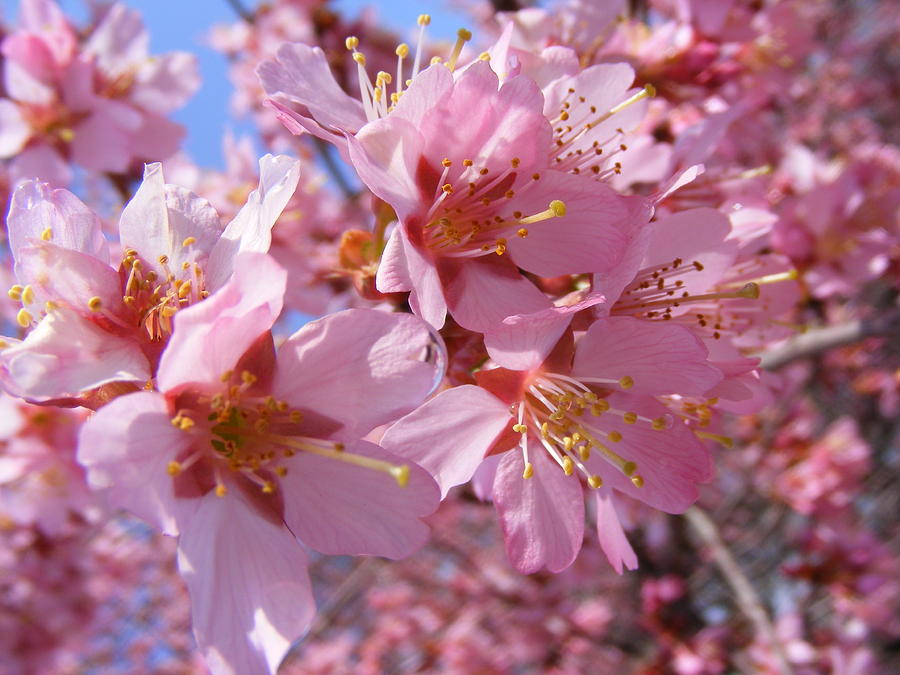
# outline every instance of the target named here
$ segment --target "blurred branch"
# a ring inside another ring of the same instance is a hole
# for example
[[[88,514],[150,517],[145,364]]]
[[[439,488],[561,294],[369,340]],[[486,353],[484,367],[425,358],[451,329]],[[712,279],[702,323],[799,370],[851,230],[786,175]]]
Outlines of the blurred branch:
[[[900,309],[882,315],[834,326],[813,330],[799,336],[785,345],[763,354],[760,367],[769,370],[777,370],[794,361],[811,357],[834,348],[854,343],[869,337],[889,335],[900,332]]]
[[[242,20],[250,24],[254,23],[255,17],[247,8],[243,6],[241,0],[226,0],[227,3]]]
[[[374,557],[366,557],[359,562],[324,605],[319,609],[315,621],[303,641],[303,644],[313,639],[327,629],[334,617],[346,606],[358,597],[361,590],[372,585],[372,579],[385,564],[382,559]]]
[[[753,624],[758,637],[770,645],[782,675],[792,675],[792,670],[783,651],[783,647],[777,637],[775,629],[757,592],[722,539],[714,522],[700,507],[692,506],[685,514],[686,519],[703,543],[711,552],[713,560],[726,582],[734,592],[736,604],[740,610]]]
[[[312,137],[317,152],[327,168],[329,174],[338,186],[345,198],[350,199],[355,199],[359,195],[348,182],[340,167],[336,161],[332,153],[330,144],[318,137]]]

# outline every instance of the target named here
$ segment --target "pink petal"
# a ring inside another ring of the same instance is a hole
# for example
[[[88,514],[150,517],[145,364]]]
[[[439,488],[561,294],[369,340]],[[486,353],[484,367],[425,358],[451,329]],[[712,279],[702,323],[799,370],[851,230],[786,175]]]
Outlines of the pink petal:
[[[437,104],[453,85],[453,76],[447,68],[438,64],[426,68],[417,75],[406,89],[391,113],[392,117],[402,118],[416,126],[420,125],[426,115]]]
[[[174,318],[173,334],[161,358],[157,378],[159,389],[171,393],[192,383],[204,386],[219,382],[221,376],[235,367],[241,357],[259,337],[269,330],[281,311],[287,276],[285,270],[266,254],[247,252],[239,255],[235,260],[235,271],[228,283],[206,299],[177,313]]]
[[[72,169],[69,163],[62,158],[56,150],[46,145],[38,144],[32,144],[14,158],[9,164],[9,179],[10,185],[15,185],[24,181],[36,178],[55,187],[64,187],[70,184],[72,180]]]
[[[397,455],[414,461],[434,477],[441,489],[441,498],[445,497],[451,487],[464,483],[470,479],[500,434],[515,422],[511,416],[507,405],[480,387],[464,385],[444,391],[388,428],[381,440],[381,445],[387,450]]]
[[[31,135],[31,128],[21,115],[18,105],[7,99],[0,99],[0,157],[5,158],[12,157],[21,151]]]
[[[14,256],[20,248],[43,243],[42,236],[49,227],[52,243],[58,246],[86,253],[105,263],[109,262],[108,245],[102,231],[102,226],[98,217],[73,194],[63,189],[52,189],[49,185],[35,181],[29,181],[18,187],[12,197],[8,219],[9,244]]]
[[[149,35],[144,27],[139,12],[118,3],[109,8],[85,45],[84,52],[96,56],[97,66],[111,79],[139,65],[146,60],[149,50]]]
[[[485,334],[485,345],[492,360],[502,367],[514,370],[531,370],[541,365],[570,324],[574,314],[604,301],[604,297],[599,294],[591,294],[579,302],[569,305],[554,306],[534,313],[509,316],[500,324]]]
[[[210,251],[221,234],[221,228],[216,212],[207,201],[184,189],[165,184],[160,163],[146,165],[142,184],[122,212],[119,223],[120,238],[124,248],[134,249],[145,263],[155,269],[160,278],[165,278],[167,272],[158,262],[159,257],[164,255],[169,259],[168,267],[179,275],[183,262],[193,262],[198,253],[202,255]],[[187,237],[192,237],[197,241],[189,247],[182,246]]]
[[[171,158],[180,148],[186,134],[185,127],[157,113],[145,112],[141,116],[140,126],[129,134],[129,142],[128,153],[130,157],[146,161],[161,161]]]
[[[628,375],[634,382],[630,393],[702,395],[722,379],[721,372],[709,364],[707,348],[693,333],[685,327],[621,316],[614,316],[595,321],[578,343],[572,370],[573,377],[596,377],[617,380]]]
[[[25,340],[0,352],[0,365],[6,372],[6,380],[11,388],[10,393],[26,398],[55,398],[90,390],[110,382],[146,382],[151,376],[148,360],[134,341],[112,335],[71,310],[61,308],[51,312],[29,333]]]
[[[412,281],[405,254],[405,250],[408,240],[405,235],[402,227],[395,227],[389,236],[379,263],[376,275],[376,287],[382,293],[405,292],[412,288]]]
[[[427,325],[416,317],[364,309],[354,309],[336,313],[307,324],[285,342],[278,350],[278,364],[272,389],[276,397],[319,418],[325,418],[341,425],[340,437],[348,439],[360,438],[377,426],[391,422],[414,409],[431,393],[443,374],[443,363],[435,364],[435,350],[443,348],[436,344]]]
[[[135,76],[135,83],[129,93],[130,100],[143,109],[164,115],[184,105],[200,86],[201,82],[196,56],[185,52],[174,52],[157,56],[144,62],[139,68]]]
[[[637,557],[626,536],[615,510],[612,491],[608,488],[602,487],[595,491],[597,530],[600,545],[610,563],[618,574],[622,574],[623,566],[630,570],[637,569],[638,565]]]
[[[88,469],[88,480],[93,488],[101,490],[110,506],[129,510],[166,534],[175,535],[192,513],[196,500],[176,498],[173,477],[167,473],[167,464],[191,445],[191,436],[170,424],[173,414],[163,396],[155,392],[138,392],[115,399],[99,410],[82,428],[79,439],[78,461]]]
[[[590,469],[600,475],[606,485],[667,513],[682,513],[698,499],[698,485],[708,481],[714,473],[710,453],[685,424],[675,418],[670,429],[654,430],[649,423],[626,424],[619,415],[604,413],[599,424],[604,431],[617,431],[622,434],[622,442],[610,443],[610,448],[627,460],[637,464],[635,474],[643,477],[644,487],[637,488],[628,477],[601,458],[597,452],[593,452],[587,464]],[[666,408],[650,397],[614,393],[607,399],[613,407],[625,411],[632,411],[651,419],[670,414]]]
[[[399,465],[406,463],[410,470],[409,483],[403,488],[387,473],[301,451],[286,464],[289,473],[281,479],[285,502],[285,524],[307,545],[325,554],[369,554],[398,559],[413,553],[427,540],[430,529],[419,519],[432,513],[438,506],[440,499],[439,491],[433,479],[422,469],[372,443],[357,441],[347,444],[345,452],[369,457]]]
[[[516,314],[528,314],[546,309],[550,302],[540,290],[518,272],[515,266],[495,255],[462,261],[447,259],[440,262],[440,273],[444,286],[444,295],[451,313],[456,321],[463,327],[476,332],[486,332],[496,327],[508,316]]]
[[[227,226],[212,250],[207,267],[206,283],[209,290],[217,290],[232,273],[235,256],[244,251],[268,252],[271,242],[271,229],[294,193],[300,174],[300,162],[285,155],[274,156],[266,153],[259,161],[259,187],[249,195],[246,203]]]
[[[559,572],[569,566],[575,558],[582,545],[584,526],[584,510],[582,488],[576,476],[566,476],[561,468],[541,449],[533,446],[529,456],[534,468],[533,476],[527,479],[523,478],[524,462],[520,451],[511,451],[504,454],[497,471],[493,495],[503,531],[508,557],[515,567],[524,574],[534,573],[545,567],[551,572]]]
[[[236,491],[220,499],[210,492],[204,498],[179,539],[178,567],[187,584],[191,599],[194,634],[210,668],[217,674],[250,675],[275,672],[293,642],[301,637],[309,628],[315,615],[315,604],[307,571],[308,559],[302,548],[286,527],[263,517]]]
[[[545,211],[553,200],[562,200],[566,206],[566,215],[529,225],[527,237],[512,236],[508,238],[509,255],[518,266],[541,276],[550,277],[575,273],[607,272],[619,263],[632,241],[649,221],[651,214],[648,201],[639,197],[624,197],[602,184],[587,177],[552,171],[542,172],[539,180],[518,189],[515,201],[516,208],[527,216]]]

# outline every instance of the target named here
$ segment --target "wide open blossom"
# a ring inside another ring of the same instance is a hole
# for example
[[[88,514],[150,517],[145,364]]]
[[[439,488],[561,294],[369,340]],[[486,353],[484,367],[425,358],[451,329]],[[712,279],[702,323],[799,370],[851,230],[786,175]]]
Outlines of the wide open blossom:
[[[129,509],[166,533],[179,535],[179,565],[192,595],[194,634],[216,673],[274,672],[292,642],[308,628],[315,612],[303,551],[297,540],[327,554],[374,554],[399,559],[424,544],[429,529],[419,519],[435,510],[440,496],[429,474],[361,438],[373,429],[415,408],[430,392],[443,371],[433,363],[436,345],[426,324],[411,316],[352,309],[308,324],[275,349],[269,330],[280,312],[287,274],[268,255],[245,252],[236,258],[234,276],[206,301],[182,310],[175,319],[175,330],[161,360],[157,380],[159,390],[125,394],[99,410],[82,430],[78,458],[88,469],[90,482],[105,493],[111,505]]]
[[[544,567],[553,572],[567,568],[580,548],[583,536],[584,506],[580,475],[588,487],[597,489],[598,535],[606,554],[617,569],[634,559],[610,501],[610,488],[670,513],[682,513],[697,497],[697,484],[711,478],[710,454],[687,426],[654,397],[675,393],[701,396],[720,381],[723,375],[708,363],[704,345],[684,327],[644,322],[628,317],[610,317],[594,322],[573,347],[571,331],[559,327],[559,316],[570,310],[554,307],[532,318],[533,331],[510,331],[506,348],[488,347],[492,358],[500,367],[475,373],[479,386],[465,385],[445,391],[389,428],[381,441],[387,449],[416,461],[436,477],[445,495],[451,486],[466,482],[479,470],[493,484],[492,495],[503,527],[508,555],[517,569],[528,574]],[[502,452],[499,461],[485,458]]]
[[[53,0],[22,0],[20,29],[3,39],[5,97],[0,99],[0,157],[16,157],[12,171],[15,180],[39,177],[57,184],[67,184],[70,172],[66,164],[70,160],[91,171],[122,173],[134,168],[137,161],[166,159],[177,151],[185,130],[165,116],[183,105],[200,84],[195,57],[182,52],[150,57],[149,38],[138,13],[120,4],[109,6],[81,44],[77,33]]]
[[[267,251],[271,240],[271,229],[294,190],[299,176],[299,163],[285,156],[265,156],[260,161],[260,185],[225,229],[208,202],[179,187],[165,184],[160,164],[147,165],[143,184],[123,211],[119,223],[121,263],[113,265],[98,217],[71,193],[34,181],[21,185],[14,194],[8,220],[9,237],[19,283],[9,290],[10,297],[23,303],[16,320],[28,332],[23,341],[5,337],[0,357],[0,374],[5,389],[15,395],[37,400],[72,397],[114,382],[147,383],[172,330],[172,318],[179,310],[197,302],[222,286],[232,273],[235,255],[241,251]]]

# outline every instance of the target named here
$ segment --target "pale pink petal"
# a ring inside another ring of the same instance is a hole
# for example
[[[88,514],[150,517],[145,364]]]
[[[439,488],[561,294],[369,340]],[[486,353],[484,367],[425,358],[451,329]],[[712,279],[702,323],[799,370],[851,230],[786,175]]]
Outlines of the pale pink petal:
[[[141,114],[141,121],[139,126],[129,134],[128,147],[129,158],[145,161],[162,161],[170,158],[177,153],[186,134],[186,130],[184,126],[166,117],[156,113],[146,112]]]
[[[627,98],[626,94],[634,79],[634,69],[626,63],[606,63],[591,66],[572,76],[560,78],[544,88],[544,114],[551,118],[558,116],[563,102],[569,100],[574,114],[579,113],[578,99],[574,96],[585,96],[587,100],[583,105],[592,106],[601,112],[608,111]],[[574,89],[574,95],[569,90]],[[620,123],[613,126],[622,126]]]
[[[498,468],[504,454],[495,454],[485,458],[478,467],[472,477],[470,483],[473,491],[478,499],[487,502],[493,501],[493,488]]]
[[[69,163],[64,160],[56,150],[49,146],[41,144],[32,144],[17,155],[9,164],[9,177],[10,185],[15,185],[27,180],[36,178],[55,187],[66,187],[72,182],[72,168]]]
[[[105,263],[109,262],[108,245],[102,231],[102,226],[98,217],[73,194],[63,189],[53,189],[48,185],[34,180],[20,185],[13,194],[8,219],[9,244],[14,256],[19,249],[44,242],[43,237],[49,236],[53,244],[90,255]]]
[[[412,281],[405,254],[405,249],[407,240],[402,227],[395,227],[389,236],[379,263],[376,275],[376,288],[383,293],[404,292],[409,291],[412,287]]]
[[[31,135],[31,126],[22,118],[18,105],[7,99],[0,99],[0,157],[9,158],[20,152]]]
[[[140,15],[136,10],[128,8],[122,4],[116,4],[109,8],[85,45],[84,52],[95,56],[98,67],[109,77],[113,78],[141,64],[146,58],[149,51],[149,35],[145,29]]]
[[[155,269],[160,278],[165,278],[167,272],[158,261],[160,256],[167,256],[169,269],[180,273],[183,262],[191,262],[209,252],[221,234],[221,227],[216,212],[207,201],[184,189],[164,184],[162,165],[156,163],[145,166],[144,179],[134,196],[123,209],[119,223],[120,237],[123,247],[134,249],[145,263]],[[190,237],[196,240],[189,247],[183,244]]]
[[[94,298],[99,298],[104,309],[118,314],[122,307],[122,284],[118,272],[107,264],[90,255],[46,242],[39,246],[19,248],[15,269],[17,278],[21,284],[30,284],[35,292],[35,301],[40,307],[48,300],[65,303],[82,314],[89,313],[88,302]]]
[[[637,557],[626,536],[616,512],[613,500],[613,493],[609,488],[601,487],[595,491],[597,532],[600,545],[609,562],[618,574],[622,574],[623,566],[630,570],[637,569],[638,565]]]
[[[87,468],[89,482],[93,488],[101,490],[110,507],[127,509],[166,534],[176,535],[196,506],[195,499],[176,498],[174,478],[167,471],[168,463],[189,447],[192,441],[191,436],[170,424],[173,414],[163,396],[155,392],[138,392],[115,399],[95,413],[82,428],[79,438],[78,461]]]
[[[363,441],[347,443],[344,452],[376,459],[398,465],[406,464],[410,471],[409,482],[404,488],[388,473],[301,451],[284,464],[289,472],[280,481],[284,493],[285,522],[301,541],[322,553],[331,554],[367,554],[399,559],[417,550],[428,538],[429,528],[419,519],[432,513],[439,504],[440,494],[436,483],[424,470],[374,444]]]
[[[11,59],[3,59],[3,82],[6,95],[16,101],[29,104],[44,105],[52,104],[55,96],[54,88],[37,77],[23,64]]]
[[[71,144],[72,160],[90,171],[99,172],[125,172],[130,164],[129,141],[128,131],[117,125],[114,119],[98,111],[76,125],[73,129],[73,136]]]
[[[401,457],[414,461],[433,476],[440,486],[443,499],[451,487],[464,483],[470,479],[497,438],[505,429],[515,423],[507,405],[480,387],[464,385],[444,391],[388,428],[380,442],[385,449]]]
[[[220,287],[232,273],[235,256],[244,251],[268,252],[271,242],[271,229],[294,193],[300,174],[300,162],[285,155],[266,154],[259,161],[260,180],[258,188],[250,193],[245,204],[227,226],[213,248],[208,261],[206,283],[209,290],[213,291]]]
[[[614,393],[607,399],[614,408],[624,411],[632,411],[649,419],[666,416],[672,423],[671,428],[654,430],[649,423],[641,421],[632,425],[626,424],[620,416],[604,412],[599,423],[604,432],[617,431],[622,434],[622,440],[609,446],[627,461],[636,462],[635,474],[643,478],[643,487],[636,487],[631,479],[594,452],[587,463],[589,469],[600,475],[606,485],[667,513],[682,513],[697,500],[699,492],[698,485],[712,479],[713,467],[709,451],[694,435],[690,429],[653,398],[628,394]]]
[[[576,476],[566,476],[562,469],[541,449],[533,448],[529,457],[535,471],[530,479],[522,478],[525,467],[521,452],[511,451],[504,454],[497,471],[493,494],[505,540],[507,555],[515,567],[524,574],[535,573],[545,566],[549,572],[558,572],[568,567],[575,558],[582,545],[584,526],[584,509],[582,488]]]
[[[444,286],[444,294],[450,311],[456,321],[463,327],[476,332],[485,332],[494,328],[508,316],[536,312],[546,309],[550,302],[540,290],[518,272],[515,266],[495,255],[462,261],[448,259],[441,261],[440,273]]]
[[[453,86],[453,76],[448,69],[440,64],[436,64],[421,71],[404,91],[403,95],[391,112],[391,116],[402,118],[416,126],[420,125],[425,116]]]
[[[443,364],[435,364],[436,350],[441,349],[426,324],[413,316],[362,309],[354,309],[336,313],[307,324],[285,342],[278,350],[278,365],[273,385],[273,394],[291,405],[342,425],[340,436],[347,439],[360,438],[377,426],[391,422],[414,409],[432,391],[442,375]]]
[[[182,532],[179,543],[178,566],[190,593],[194,634],[209,667],[218,675],[241,675],[274,674],[291,645],[307,631],[315,615],[315,604],[307,571],[308,559],[302,548],[286,527],[261,516],[236,490],[221,499],[210,493],[201,499],[198,509]]]
[[[321,48],[297,43],[285,43],[278,48],[276,61],[263,61],[257,70],[261,85],[268,95],[289,103],[296,104],[303,115],[312,119],[324,128],[355,133],[367,122],[361,102],[345,93],[335,80],[325,55]]]
[[[529,370],[539,367],[568,327],[574,314],[604,301],[604,296],[594,293],[571,305],[554,306],[534,313],[511,315],[485,334],[485,345],[492,360],[499,365],[512,370]]]
[[[405,260],[408,265],[409,274],[416,282],[410,293],[409,300],[410,306],[414,313],[436,329],[442,328],[446,319],[447,304],[438,269],[425,253],[416,247],[404,236],[402,240]]]
[[[164,115],[181,106],[198,90],[201,83],[196,56],[185,52],[172,52],[144,61],[135,74],[135,82],[128,95],[131,101],[146,110]]]
[[[602,184],[585,177],[552,171],[541,173],[541,179],[517,191],[515,203],[517,209],[526,215],[542,213],[554,199],[564,201],[567,214],[527,226],[528,235],[524,237],[512,236],[508,238],[509,255],[518,266],[541,276],[550,277],[574,273],[606,272],[616,266],[622,258],[632,241],[649,221],[652,212],[646,199],[639,197],[624,197]]]
[[[145,382],[151,377],[148,360],[135,342],[109,333],[71,310],[61,308],[51,312],[29,333],[25,340],[0,352],[0,365],[6,372],[13,389],[10,393],[26,398],[53,398],[77,394],[114,381]]]
[[[721,372],[709,364],[707,348],[687,327],[620,316],[613,316],[595,321],[578,343],[571,375],[577,378],[608,378],[616,381],[627,376],[633,379],[632,393],[702,395],[723,379]]]
[[[173,334],[161,358],[157,378],[159,389],[169,393],[193,383],[203,386],[218,382],[224,373],[233,369],[241,357],[258,338],[269,330],[281,311],[287,276],[285,270],[266,254],[247,252],[235,258],[235,271],[228,283],[206,299],[175,314]]]

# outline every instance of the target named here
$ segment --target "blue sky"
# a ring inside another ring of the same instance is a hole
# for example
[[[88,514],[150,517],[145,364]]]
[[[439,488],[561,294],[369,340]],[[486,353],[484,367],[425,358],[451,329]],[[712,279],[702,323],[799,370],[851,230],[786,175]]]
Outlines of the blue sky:
[[[217,23],[238,21],[236,15],[226,0],[125,0],[126,4],[140,11],[151,33],[151,49],[153,53],[181,50],[193,53],[198,57],[203,83],[200,90],[185,108],[175,113],[174,118],[189,129],[184,148],[199,165],[209,167],[222,167],[221,138],[228,127],[238,132],[250,130],[249,125],[237,123],[228,116],[228,104],[232,88],[227,76],[227,63],[223,56],[206,46],[205,35],[211,26]],[[452,36],[461,25],[459,15],[447,10],[444,3],[434,0],[421,0],[415,4],[398,0],[369,3],[358,0],[340,0],[333,5],[349,16],[365,5],[374,4],[384,25],[406,34],[415,23],[416,16],[423,11],[431,13],[434,18],[430,34],[443,37]],[[75,17],[83,17],[85,12],[85,0],[57,0],[66,13]],[[19,0],[0,0],[3,17],[11,24],[15,19]],[[254,6],[255,0],[242,0],[245,6]]]

